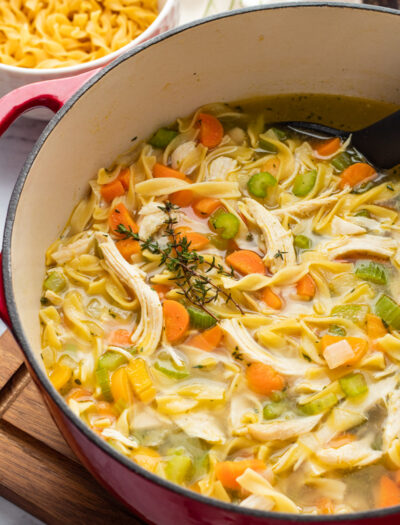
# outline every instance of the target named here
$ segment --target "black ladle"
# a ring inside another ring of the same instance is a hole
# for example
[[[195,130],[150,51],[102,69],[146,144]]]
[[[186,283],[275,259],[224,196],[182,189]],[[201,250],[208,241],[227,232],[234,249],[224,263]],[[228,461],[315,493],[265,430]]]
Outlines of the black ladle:
[[[351,135],[351,144],[362,154],[366,157],[371,164],[378,168],[388,169],[400,164],[400,110],[364,128],[353,132],[340,130],[316,123],[299,121],[281,122],[279,124],[284,125],[297,132],[319,138],[326,138],[330,136],[340,137],[345,140]]]

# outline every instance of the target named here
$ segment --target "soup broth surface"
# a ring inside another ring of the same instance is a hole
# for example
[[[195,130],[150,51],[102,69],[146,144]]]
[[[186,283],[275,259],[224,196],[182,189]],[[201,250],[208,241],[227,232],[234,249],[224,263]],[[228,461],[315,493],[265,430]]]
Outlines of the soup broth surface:
[[[400,185],[394,173],[377,170],[347,141],[297,133],[276,122],[306,119],[345,129],[358,129],[394,111],[396,106],[349,97],[299,94],[271,97],[231,104],[211,103],[159,130],[96,174],[89,182],[87,195],[79,202],[60,237],[48,248],[40,311],[43,362],[53,384],[73,412],[110,445],[147,470],[198,493],[249,508],[305,514],[340,514],[400,504],[400,403],[399,374],[400,348],[400,251]]]

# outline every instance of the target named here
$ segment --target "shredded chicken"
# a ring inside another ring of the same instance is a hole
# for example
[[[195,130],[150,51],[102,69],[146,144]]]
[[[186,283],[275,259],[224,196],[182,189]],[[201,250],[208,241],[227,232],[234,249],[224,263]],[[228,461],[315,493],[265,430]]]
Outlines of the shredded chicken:
[[[163,316],[161,304],[158,295],[149,285],[144,282],[145,273],[135,266],[128,263],[122,256],[109,236],[102,233],[97,233],[96,237],[102,250],[106,263],[114,270],[117,275],[137,297],[141,307],[141,314],[140,321],[131,337],[132,344],[143,350],[143,353],[151,353],[157,348],[161,335],[163,323]]]
[[[72,258],[82,254],[87,253],[92,242],[94,238],[93,232],[89,232],[86,236],[76,241],[65,246],[61,246],[57,251],[53,252],[51,256],[57,264],[61,265],[72,259]]]
[[[222,156],[217,158],[210,163],[209,170],[209,174],[207,178],[209,180],[226,180],[227,175],[231,172],[235,170],[237,165],[237,161],[226,156]]]
[[[165,221],[166,220],[166,216],[165,212],[160,209],[160,204],[156,202],[150,202],[141,208],[138,215],[139,215],[138,225],[139,229],[139,237],[142,239],[147,239],[156,233]]]
[[[330,241],[324,244],[320,245],[321,252],[326,253],[332,259],[342,257],[356,253],[373,255],[384,258],[389,258],[395,254],[397,247],[397,242],[391,238],[366,234],[355,237],[344,236],[336,240]]]
[[[318,423],[323,415],[316,415],[292,420],[277,420],[265,423],[252,424],[247,427],[252,437],[260,441],[264,441],[285,440],[290,439],[311,431]]]
[[[373,450],[371,447],[364,442],[360,441],[356,441],[342,446],[338,448],[325,448],[317,451],[316,455],[319,460],[325,464],[340,469],[346,469],[354,467],[359,467],[375,463],[377,461],[382,457],[382,451]]]
[[[336,194],[323,196],[307,200],[302,200],[292,205],[274,210],[270,213],[278,217],[282,217],[288,215],[292,215],[300,217],[304,216],[309,215],[324,206],[331,206],[336,203],[339,197],[348,191]]]
[[[284,228],[276,217],[262,205],[253,199],[245,198],[244,201],[246,203],[247,209],[261,230],[264,237],[267,251],[266,255],[266,259],[272,272],[276,272],[285,266],[296,264],[296,256],[293,244],[293,237],[291,231]]]
[[[196,148],[196,143],[193,141],[189,141],[180,145],[172,152],[171,157],[171,164],[173,169],[179,170],[181,165],[188,155],[190,155]]]

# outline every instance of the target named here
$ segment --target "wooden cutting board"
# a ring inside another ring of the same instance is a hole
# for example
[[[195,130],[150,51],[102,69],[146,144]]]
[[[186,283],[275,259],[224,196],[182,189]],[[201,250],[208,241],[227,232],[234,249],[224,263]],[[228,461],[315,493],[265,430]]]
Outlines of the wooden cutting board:
[[[97,525],[117,523],[129,525],[140,525],[142,522],[132,516],[117,503],[91,476],[78,461],[59,432],[49,414],[35,385],[31,379],[23,362],[22,355],[11,333],[7,331],[0,339],[0,495],[6,498],[48,524],[79,525]]]

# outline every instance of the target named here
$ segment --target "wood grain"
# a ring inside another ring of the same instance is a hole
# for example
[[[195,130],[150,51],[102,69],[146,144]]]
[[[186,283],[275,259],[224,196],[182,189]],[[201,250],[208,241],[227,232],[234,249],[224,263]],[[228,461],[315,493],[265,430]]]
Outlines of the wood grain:
[[[37,388],[29,377],[21,356],[21,352],[11,334],[7,331],[0,339],[0,495],[8,499],[50,525],[108,525],[114,523],[130,525],[139,525],[143,523],[127,512],[96,482],[78,461],[60,434],[43,403]]]

